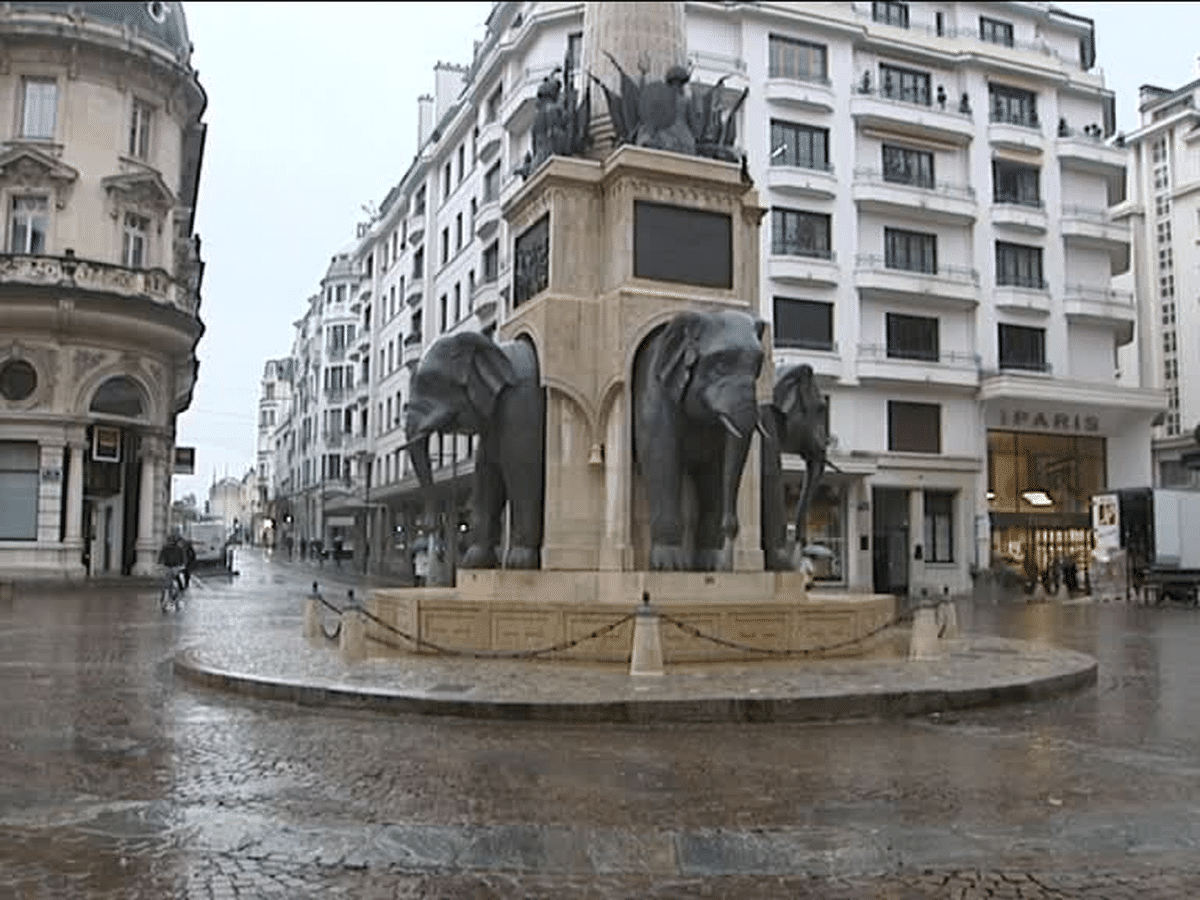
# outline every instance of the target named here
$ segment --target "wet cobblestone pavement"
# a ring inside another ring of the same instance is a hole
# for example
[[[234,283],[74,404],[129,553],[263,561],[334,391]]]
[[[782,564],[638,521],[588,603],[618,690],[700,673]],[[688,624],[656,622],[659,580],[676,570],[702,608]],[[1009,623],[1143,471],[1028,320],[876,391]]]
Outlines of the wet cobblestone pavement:
[[[151,592],[21,595],[0,607],[0,898],[434,897],[1127,898],[1200,897],[1200,690],[1200,615],[1195,610],[1084,604],[967,605],[960,614],[967,631],[1058,644],[1099,658],[1098,685],[1051,701],[904,720],[813,725],[558,725],[394,716],[257,701],[187,686],[172,675],[171,659],[177,648],[219,636],[268,651],[271,632],[301,627],[301,598],[316,571],[246,555],[239,580],[197,583],[181,613],[163,617]],[[354,583],[328,566],[319,576],[330,594]]]

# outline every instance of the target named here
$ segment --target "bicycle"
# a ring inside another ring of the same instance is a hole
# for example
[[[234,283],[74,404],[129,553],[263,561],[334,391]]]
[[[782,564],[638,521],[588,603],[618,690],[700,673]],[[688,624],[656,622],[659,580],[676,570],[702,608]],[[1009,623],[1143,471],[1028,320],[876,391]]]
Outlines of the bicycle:
[[[160,592],[160,609],[164,614],[172,610],[177,611],[181,608],[182,595],[186,587],[183,581],[184,566],[169,567]]]

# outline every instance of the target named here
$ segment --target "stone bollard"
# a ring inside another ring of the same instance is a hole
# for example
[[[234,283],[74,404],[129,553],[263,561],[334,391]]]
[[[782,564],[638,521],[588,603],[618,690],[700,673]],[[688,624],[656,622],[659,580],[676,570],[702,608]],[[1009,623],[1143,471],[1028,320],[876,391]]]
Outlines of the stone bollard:
[[[663,676],[663,658],[660,629],[660,621],[656,610],[650,605],[648,592],[643,592],[642,605],[636,610],[630,670],[630,676]]]
[[[960,636],[957,618],[957,611],[955,603],[951,600],[944,600],[937,608],[936,612],[937,632],[939,639],[956,639]]]
[[[303,626],[303,638],[311,640],[322,638],[322,605],[318,597],[318,584],[315,580],[312,584],[312,593],[305,599]]]
[[[343,660],[349,663],[361,661],[366,658],[367,654],[364,617],[358,613],[357,608],[348,607],[342,612],[339,645],[339,653]]]
[[[914,610],[909,653],[909,659],[922,659],[935,658],[938,654],[938,632],[937,611],[931,607],[920,607]]]

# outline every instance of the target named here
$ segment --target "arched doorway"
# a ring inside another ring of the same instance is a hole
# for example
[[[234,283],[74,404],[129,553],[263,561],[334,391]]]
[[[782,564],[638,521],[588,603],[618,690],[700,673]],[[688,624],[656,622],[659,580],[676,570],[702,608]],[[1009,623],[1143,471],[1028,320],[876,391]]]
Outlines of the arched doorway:
[[[140,515],[144,477],[141,438],[134,424],[148,421],[149,401],[145,389],[132,378],[122,375],[108,378],[96,388],[88,407],[90,423],[86,450],[83,506],[84,560],[89,574],[131,574],[136,561],[136,547],[140,531],[147,528]]]

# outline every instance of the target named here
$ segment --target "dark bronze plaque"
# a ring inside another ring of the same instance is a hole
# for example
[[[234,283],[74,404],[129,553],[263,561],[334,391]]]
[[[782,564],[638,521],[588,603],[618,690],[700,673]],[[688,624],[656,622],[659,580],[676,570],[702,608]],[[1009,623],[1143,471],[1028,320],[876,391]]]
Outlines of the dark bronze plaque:
[[[549,250],[549,212],[527,229],[515,240],[514,248],[513,309],[517,307],[544,289],[548,286]]]
[[[725,214],[644,201],[634,201],[634,273],[637,277],[719,288],[732,288],[732,230],[730,217]]]

